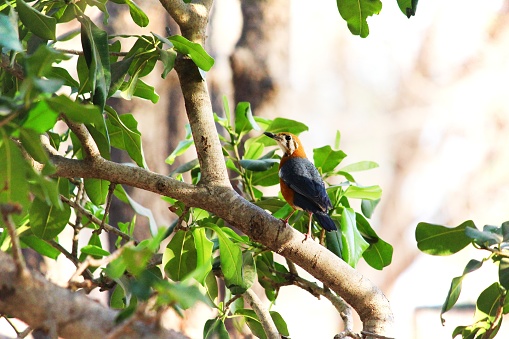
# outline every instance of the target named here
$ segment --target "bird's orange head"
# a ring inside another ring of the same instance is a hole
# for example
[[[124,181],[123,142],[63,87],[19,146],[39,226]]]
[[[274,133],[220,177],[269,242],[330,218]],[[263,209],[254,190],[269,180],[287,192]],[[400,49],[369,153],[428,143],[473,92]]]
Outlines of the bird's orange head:
[[[299,157],[306,158],[305,152],[301,142],[297,136],[293,134],[288,132],[272,133],[268,132],[264,132],[265,135],[275,140],[284,153],[284,157]]]

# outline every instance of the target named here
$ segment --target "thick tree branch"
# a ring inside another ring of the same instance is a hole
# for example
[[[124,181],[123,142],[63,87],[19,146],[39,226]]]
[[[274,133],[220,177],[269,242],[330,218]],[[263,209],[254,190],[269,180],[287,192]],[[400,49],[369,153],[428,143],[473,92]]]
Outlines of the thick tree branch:
[[[206,30],[209,18],[209,14],[213,1],[209,0],[194,1],[191,3],[186,4],[181,0],[159,0],[165,9],[181,28],[182,35],[191,41],[204,45],[206,37]]]
[[[364,325],[364,330],[368,332],[387,335],[392,334],[393,318],[388,301],[381,291],[367,279],[358,272],[321,245],[313,241],[302,242],[302,234],[290,227],[284,227],[280,221],[244,199],[229,187],[219,185],[195,186],[140,168],[115,163],[99,158],[92,162],[67,159],[57,156],[50,157],[56,167],[56,175],[66,177],[97,178],[128,185],[180,200],[187,206],[206,209],[242,231],[255,241],[262,243],[271,250],[280,254],[289,259],[307,271],[340,296],[357,311]]]
[[[133,323],[126,332],[124,325],[115,323],[115,318],[119,312],[107,308],[82,294],[73,292],[55,285],[48,281],[37,272],[33,272],[31,279],[19,279],[14,261],[8,254],[0,252],[0,308],[1,312],[17,318],[25,322],[35,329],[55,329],[59,336],[69,338],[104,338],[113,333],[119,328],[123,328],[124,338],[183,338],[179,333],[162,329],[156,324],[140,323]]]

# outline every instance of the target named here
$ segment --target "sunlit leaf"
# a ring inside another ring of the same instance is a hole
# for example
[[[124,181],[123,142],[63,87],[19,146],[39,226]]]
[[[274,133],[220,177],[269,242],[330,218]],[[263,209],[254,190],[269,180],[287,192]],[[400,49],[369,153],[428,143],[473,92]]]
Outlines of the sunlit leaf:
[[[22,0],[16,0],[16,6],[21,22],[33,33],[43,39],[50,40],[55,40],[56,38],[55,32],[57,20],[53,17],[48,16],[43,14],[36,9],[32,7]]]
[[[188,55],[198,67],[205,71],[209,71],[214,64],[214,60],[204,49],[200,44],[192,42],[188,40],[182,36],[178,35],[175,35],[168,38],[173,44],[176,50],[183,54]]]
[[[337,0],[337,7],[342,18],[347,22],[350,32],[355,35],[358,35],[363,38],[367,37],[369,34],[369,29],[366,18],[375,14],[379,14],[382,8],[382,2],[379,0]]]
[[[464,222],[458,226],[453,228],[432,224],[422,222],[417,225],[415,233],[418,249],[425,253],[433,255],[450,255],[459,251],[468,245],[473,240],[465,234],[466,228],[476,228],[473,222],[469,220]]]

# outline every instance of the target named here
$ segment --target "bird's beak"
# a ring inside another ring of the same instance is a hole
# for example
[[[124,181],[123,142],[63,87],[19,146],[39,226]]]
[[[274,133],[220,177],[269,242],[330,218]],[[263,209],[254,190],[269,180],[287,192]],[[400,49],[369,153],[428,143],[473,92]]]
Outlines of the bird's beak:
[[[276,135],[272,133],[268,132],[264,132],[265,135],[273,139],[277,138],[276,137]]]

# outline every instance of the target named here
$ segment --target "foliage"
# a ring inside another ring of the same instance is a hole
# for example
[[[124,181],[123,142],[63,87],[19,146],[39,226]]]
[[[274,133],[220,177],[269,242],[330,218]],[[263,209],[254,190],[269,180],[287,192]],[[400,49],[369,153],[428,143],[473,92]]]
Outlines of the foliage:
[[[502,324],[503,316],[509,312],[509,298],[507,298],[507,292],[509,288],[509,222],[505,222],[500,226],[485,225],[482,230],[477,229],[472,221],[467,221],[453,228],[449,228],[444,226],[425,223],[418,223],[416,230],[416,238],[419,249],[427,254],[443,256],[455,254],[470,244],[476,249],[489,252],[488,256],[481,260],[471,259],[465,267],[461,276],[453,278],[440,315],[442,323],[446,322],[442,315],[454,307],[461,293],[463,279],[469,274],[481,268],[486,261],[498,266],[498,280],[492,283],[481,292],[477,300],[473,324],[466,326],[458,326],[453,332],[453,338],[460,335],[464,338],[494,338]]]
[[[338,10],[341,16],[347,23],[348,28],[352,34],[357,35],[363,38],[367,37],[369,34],[369,27],[367,22],[367,18],[381,12],[382,8],[382,2],[379,0],[336,0]],[[416,14],[418,0],[396,0],[401,11],[409,18]]]
[[[110,36],[86,14],[89,7],[101,10],[105,21],[109,18],[105,0],[66,1],[62,0],[28,2],[17,0],[0,2],[0,46],[9,66],[0,70],[0,204],[20,205],[21,213],[13,218],[22,246],[30,248],[49,258],[55,259],[62,253],[80,266],[89,263],[89,258],[102,259],[104,264],[98,268],[90,263],[82,275],[95,287],[113,290],[109,306],[120,310],[118,322],[131,316],[139,303],[150,300],[155,309],[173,308],[178,314],[200,301],[218,310],[218,317],[207,322],[204,327],[204,337],[227,337],[224,321],[228,318],[235,318],[237,326],[246,323],[254,334],[264,337],[257,314],[244,308],[241,295],[257,281],[262,285],[269,300],[275,303],[280,287],[291,284],[292,275],[286,267],[274,260],[273,253],[230,228],[221,219],[200,208],[189,208],[174,199],[166,198],[178,219],[168,228],[159,228],[150,211],[133,200],[122,187],[99,179],[61,178],[56,175],[50,154],[52,150],[64,151],[69,159],[86,159],[87,153],[78,136],[69,129],[56,128],[58,124],[83,124],[92,136],[103,158],[110,159],[112,147],[125,151],[136,167],[147,168],[138,123],[132,114],[116,112],[108,100],[115,97],[127,100],[137,97],[157,103],[159,97],[153,87],[141,79],[154,71],[156,63],[161,62],[163,79],[172,70],[178,53],[188,56],[201,70],[208,71],[215,63],[202,46],[179,36],[164,37],[157,34],[123,35]],[[378,167],[374,162],[364,161],[340,167],[346,154],[339,149],[339,132],[335,147],[325,146],[313,150],[313,160],[327,182],[344,181],[326,188],[334,206],[330,214],[342,231],[324,234],[316,227],[312,232],[325,246],[354,267],[362,257],[374,268],[381,269],[391,263],[392,247],[377,236],[368,221],[381,196],[380,186],[362,186],[354,177],[356,172]],[[278,156],[272,140],[263,136],[247,137],[255,130],[286,131],[298,134],[309,129],[303,123],[279,118],[271,120],[253,116],[249,103],[238,103],[233,114],[224,100],[224,117],[216,115],[216,121],[224,129],[223,150],[228,169],[233,173],[232,181],[242,196],[278,217],[285,217],[292,209],[279,197],[266,197],[262,188],[278,184]],[[108,207],[113,195],[130,207],[137,215],[148,217],[152,237],[138,242],[132,237],[136,216],[131,222],[108,226]],[[201,180],[197,159],[175,168],[171,175],[181,181],[189,171],[192,184]],[[132,0],[113,0],[116,5],[127,6],[133,21],[140,27],[147,26],[148,18]],[[88,243],[80,247],[75,239],[68,245],[59,236],[65,228],[71,228],[76,235],[89,234]],[[189,129],[187,136],[166,160],[170,165],[193,144]],[[78,36],[81,40],[82,54],[60,49],[58,44]],[[297,212],[289,221],[296,229],[303,231],[307,224],[306,215]],[[289,335],[282,316],[272,310],[271,315],[281,335]],[[57,27],[73,20],[81,29],[57,36]],[[116,236],[115,249],[102,244],[99,234],[104,230]],[[10,251],[12,244],[8,232],[1,231],[0,242],[1,251]],[[157,258],[162,241],[171,236],[159,264]],[[357,212],[351,207],[351,199],[361,200],[361,211]],[[225,295],[219,296],[219,278],[227,287]],[[128,52],[121,49],[127,39],[134,42]],[[4,231],[7,226],[0,219],[0,225]],[[34,167],[33,160],[42,165]]]

